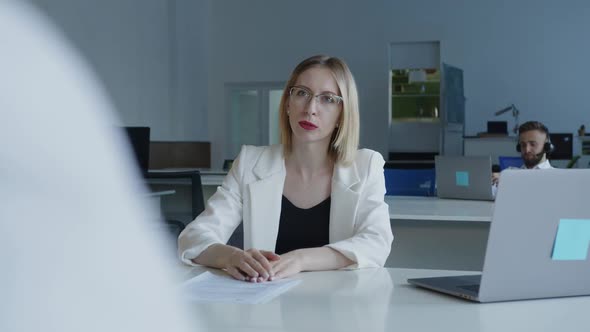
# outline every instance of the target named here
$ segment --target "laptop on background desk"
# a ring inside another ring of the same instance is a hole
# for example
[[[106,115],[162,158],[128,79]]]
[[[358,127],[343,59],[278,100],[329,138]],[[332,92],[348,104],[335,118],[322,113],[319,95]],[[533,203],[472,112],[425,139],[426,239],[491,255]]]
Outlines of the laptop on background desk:
[[[507,170],[502,173],[489,234],[482,275],[407,279],[411,284],[478,302],[491,302],[530,299],[590,295],[590,204],[588,204],[588,186],[590,182],[590,169],[552,169],[529,171]]]
[[[488,156],[435,156],[435,163],[436,175],[437,197],[442,198],[480,200],[494,200],[491,180],[492,176],[491,167],[491,158]]]

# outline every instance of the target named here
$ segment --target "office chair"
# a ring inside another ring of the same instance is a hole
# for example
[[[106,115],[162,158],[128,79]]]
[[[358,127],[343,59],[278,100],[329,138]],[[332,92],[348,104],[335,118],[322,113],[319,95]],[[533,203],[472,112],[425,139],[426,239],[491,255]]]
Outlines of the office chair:
[[[170,234],[170,235],[173,239],[177,239],[180,234],[184,229],[186,225],[182,222],[177,220],[170,219],[166,219],[165,222],[167,224],[167,228]]]
[[[233,164],[234,159],[225,159],[223,165],[223,170],[225,171],[229,171],[231,168]]]
[[[242,249],[244,248],[243,242],[243,224],[242,221],[234,231],[227,243],[227,245],[233,246]]]
[[[191,215],[193,220],[202,212],[204,211],[204,198],[202,188],[202,183],[200,173],[198,170],[193,170],[189,171],[158,172],[147,172],[146,177],[148,179],[189,179],[191,182]],[[171,220],[165,220],[172,237],[176,240],[185,227],[185,223],[181,221],[169,219]]]
[[[435,169],[384,169],[385,182],[386,188],[386,195],[420,196],[435,196]]]

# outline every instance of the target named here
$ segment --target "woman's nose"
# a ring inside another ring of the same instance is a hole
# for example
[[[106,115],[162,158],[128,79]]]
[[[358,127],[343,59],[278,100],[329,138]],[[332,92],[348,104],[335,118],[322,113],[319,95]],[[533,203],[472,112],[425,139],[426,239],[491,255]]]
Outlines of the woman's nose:
[[[306,109],[305,109],[307,113],[314,115],[316,115],[318,110],[318,106],[319,106],[316,98],[314,97],[312,97],[310,101],[308,103]]]

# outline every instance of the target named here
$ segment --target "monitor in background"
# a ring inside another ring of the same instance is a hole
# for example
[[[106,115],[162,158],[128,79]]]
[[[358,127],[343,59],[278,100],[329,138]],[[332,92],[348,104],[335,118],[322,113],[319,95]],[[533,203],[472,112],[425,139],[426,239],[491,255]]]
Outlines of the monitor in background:
[[[550,140],[554,146],[554,150],[549,157],[549,159],[556,160],[571,160],[573,157],[573,134],[569,133],[550,133]]]
[[[142,174],[147,174],[149,163],[150,127],[125,127],[126,132],[130,143],[134,153],[134,158],[139,169]]]
[[[488,121],[487,124],[487,133],[490,134],[497,134],[508,135],[507,125],[507,121]]]

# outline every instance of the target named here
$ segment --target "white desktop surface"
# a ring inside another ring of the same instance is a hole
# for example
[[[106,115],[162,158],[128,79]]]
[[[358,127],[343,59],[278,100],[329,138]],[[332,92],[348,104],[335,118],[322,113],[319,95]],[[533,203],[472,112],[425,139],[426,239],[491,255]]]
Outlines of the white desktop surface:
[[[385,202],[389,205],[390,219],[397,220],[423,220],[446,221],[462,221],[485,222],[491,222],[492,218],[494,202],[490,201],[462,200],[452,199],[440,199],[436,197],[393,196],[385,196]]]
[[[395,269],[382,268],[347,271],[303,272],[295,277],[302,279],[302,283],[268,303],[255,305],[218,303],[198,304],[192,303],[188,305],[189,311],[209,331],[319,331],[323,332],[338,331],[442,331],[465,332],[488,331],[588,331],[590,324],[590,297],[577,297],[479,304],[407,285],[406,278],[450,275],[471,274],[470,272],[433,270]],[[184,273],[186,279],[203,272],[204,268],[198,267]]]
[[[494,202],[488,201],[462,200],[450,199],[440,199],[436,197],[400,196],[385,196],[385,202],[389,205],[390,219],[399,220],[425,220],[491,222]],[[216,187],[221,185],[228,171],[219,170],[187,168],[181,169],[172,169],[150,170],[150,172],[161,173],[180,171],[188,171],[199,170],[201,174],[201,181],[203,186],[212,186]],[[188,185],[192,184],[189,179],[149,179],[148,182],[152,184]],[[210,195],[205,195],[206,200],[212,193],[206,192]]]
[[[202,171],[201,172],[201,177],[202,185],[207,186],[221,186],[228,172],[227,171],[219,170],[204,170]]]
[[[171,195],[175,194],[175,190],[164,190],[162,191],[156,191],[148,192],[147,195],[149,197],[154,197],[158,198],[162,196]]]
[[[385,196],[385,202],[389,205],[390,219],[397,220],[419,220],[454,221],[490,222],[492,218],[493,207],[494,203],[490,201],[460,200],[452,199],[440,199],[436,197],[400,196]],[[187,168],[181,169],[172,169],[150,170],[150,172],[157,173],[162,173],[180,171],[190,171],[199,170],[201,174],[201,181],[203,186],[212,186],[216,187],[221,185],[228,171],[219,170]],[[191,184],[190,179],[149,179],[148,182],[152,184],[187,185]],[[205,196],[206,200],[212,193],[210,189]]]
[[[201,182],[203,186],[220,186],[222,183],[228,172],[223,170],[219,170],[199,168],[167,168],[163,169],[150,169],[149,172],[152,173],[169,173],[187,171],[192,171],[199,170],[201,178]],[[149,179],[148,182],[154,184],[172,184],[187,185],[191,185],[190,179]]]
[[[146,196],[148,197],[150,201],[157,210],[157,211],[161,211],[161,197],[175,194],[177,192],[174,190],[164,190],[162,191],[156,191],[148,192]]]

